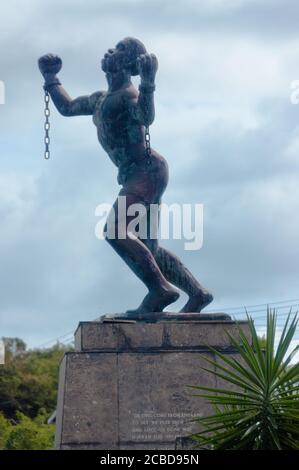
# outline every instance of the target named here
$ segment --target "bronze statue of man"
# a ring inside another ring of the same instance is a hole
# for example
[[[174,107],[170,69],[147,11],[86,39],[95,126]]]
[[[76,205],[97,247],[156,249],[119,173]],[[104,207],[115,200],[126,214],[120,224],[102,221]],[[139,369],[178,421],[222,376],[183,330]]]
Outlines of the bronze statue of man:
[[[126,197],[126,207],[137,203],[142,204],[147,208],[152,204],[159,204],[168,182],[168,166],[166,160],[152,148],[149,154],[145,140],[145,130],[154,120],[154,104],[155,76],[159,65],[155,54],[148,54],[143,44],[137,39],[128,37],[118,42],[115,48],[109,49],[102,60],[101,66],[106,75],[108,91],[98,91],[90,95],[71,99],[56,76],[62,65],[61,59],[56,55],[48,54],[39,58],[39,68],[45,79],[44,87],[49,93],[58,111],[64,116],[92,115],[100,143],[112,161],[118,168],[118,182],[122,186],[119,195]],[[133,217],[127,216],[125,222],[125,237],[105,237],[109,243],[147,287],[149,291],[138,308],[127,312],[130,316],[146,314],[150,312],[162,312],[165,307],[178,299],[179,293],[175,286],[188,294],[189,299],[182,309],[182,313],[199,312],[214,299],[212,295],[204,289],[190,272],[176,256],[158,244],[157,237],[141,239],[133,235],[127,228]],[[140,75],[141,81],[138,92],[130,80],[133,75]],[[118,213],[118,198],[114,204],[114,215]],[[115,220],[116,234],[119,222],[116,216]]]

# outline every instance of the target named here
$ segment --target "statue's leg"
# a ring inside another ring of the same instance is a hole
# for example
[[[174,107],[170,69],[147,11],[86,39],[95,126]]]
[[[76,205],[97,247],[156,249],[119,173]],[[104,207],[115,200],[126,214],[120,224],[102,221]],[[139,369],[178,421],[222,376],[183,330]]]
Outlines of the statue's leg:
[[[109,215],[105,229],[107,232],[107,225],[110,221],[112,216],[115,229],[115,238],[106,233],[106,239],[109,243],[133,271],[144,283],[147,287],[149,291],[140,306],[135,311],[128,311],[128,313],[142,313],[163,311],[164,308],[178,299],[179,293],[165,278],[160,269],[153,255],[146,245],[133,234],[127,230],[129,222],[135,218],[132,216],[125,216],[123,220],[119,220],[118,215],[118,198],[113,207],[113,212]],[[132,194],[125,194],[123,190],[121,196],[125,196],[126,208],[132,204],[138,203],[142,203],[138,195]],[[124,229],[124,238],[120,238],[118,231],[121,224]]]
[[[212,302],[213,298],[212,294],[205,289],[196,279],[184,264],[180,260],[177,256],[164,248],[158,247],[155,258],[163,274],[168,281],[188,294],[189,298],[187,302],[181,310],[180,312],[199,312],[210,303]]]
[[[181,310],[180,312],[199,312],[210,303],[212,302],[213,298],[212,294],[205,289],[201,285],[187,268],[180,260],[178,257],[166,249],[159,246],[158,243],[157,233],[156,235],[152,229],[152,235],[154,234],[154,238],[150,238],[149,233],[147,238],[144,242],[153,254],[160,269],[167,280],[174,285],[188,294],[189,298],[187,302]],[[158,222],[155,226],[158,227]]]

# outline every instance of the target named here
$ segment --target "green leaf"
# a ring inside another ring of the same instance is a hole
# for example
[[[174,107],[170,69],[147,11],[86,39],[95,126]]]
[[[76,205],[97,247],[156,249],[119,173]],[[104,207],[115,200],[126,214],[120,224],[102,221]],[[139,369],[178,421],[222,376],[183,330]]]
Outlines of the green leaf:
[[[275,348],[275,339],[277,327],[277,314],[268,307],[267,312],[267,331],[264,351],[261,347],[253,320],[248,316],[252,345],[239,326],[239,340],[227,333],[231,343],[238,353],[240,359],[230,358],[215,349],[209,348],[222,363],[205,358],[214,369],[200,368],[214,375],[227,383],[227,388],[196,386],[189,386],[199,392],[194,396],[206,399],[215,409],[214,414],[194,420],[203,426],[203,430],[195,434],[196,446],[203,448],[209,446],[215,450],[228,449],[265,449],[278,450],[299,448],[299,364],[292,364],[292,360],[299,349],[299,345],[288,353],[292,341],[298,324],[297,314],[292,318],[290,313],[286,321],[276,349]],[[239,390],[233,390],[236,385]]]

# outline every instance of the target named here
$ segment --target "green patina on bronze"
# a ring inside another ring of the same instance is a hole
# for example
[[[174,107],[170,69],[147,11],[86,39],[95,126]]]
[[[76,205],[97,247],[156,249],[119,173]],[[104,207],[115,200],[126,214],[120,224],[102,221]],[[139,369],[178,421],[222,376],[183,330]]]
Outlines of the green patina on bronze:
[[[150,204],[159,204],[168,182],[168,165],[163,156],[150,147],[148,129],[154,120],[155,114],[154,102],[155,78],[158,67],[156,55],[147,53],[145,47],[138,39],[128,37],[122,40],[113,48],[108,50],[101,62],[102,69],[105,73],[108,84],[108,91],[98,91],[90,95],[72,99],[67,93],[56,76],[62,66],[62,60],[57,56],[50,53],[39,58],[39,68],[45,79],[44,88],[50,95],[58,111],[64,116],[91,115],[96,128],[99,142],[112,161],[118,168],[118,182],[122,187],[118,195],[126,197],[127,207],[136,203],[141,203],[148,209]],[[139,307],[126,313],[126,317],[140,319],[151,312],[162,312],[165,307],[178,299],[179,293],[175,286],[187,293],[189,298],[180,313],[199,312],[213,300],[212,296],[195,278],[191,273],[175,255],[159,245],[157,236],[144,239],[133,237],[127,228],[133,216],[127,216],[125,222],[126,234],[124,238],[105,236],[109,243],[147,287],[149,291]],[[140,75],[141,81],[138,91],[131,81],[131,75]],[[118,197],[113,207],[117,214]],[[114,222],[117,235],[119,221]]]

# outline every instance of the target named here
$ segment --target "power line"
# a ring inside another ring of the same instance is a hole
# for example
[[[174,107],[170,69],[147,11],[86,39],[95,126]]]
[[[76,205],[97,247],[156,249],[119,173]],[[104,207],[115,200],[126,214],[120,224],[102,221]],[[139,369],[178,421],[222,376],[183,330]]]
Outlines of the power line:
[[[272,306],[277,311],[283,309],[288,309],[289,311],[293,308],[299,308],[299,299],[297,298],[295,299],[291,299],[265,303],[243,306],[235,307],[237,306],[230,307],[220,308],[216,311],[210,309],[205,311],[204,313],[219,313],[219,311],[226,313],[230,313],[230,311],[236,311],[232,313],[232,317],[235,317],[243,315],[245,318],[246,312],[250,315],[257,313],[265,312],[265,307]],[[66,345],[73,341],[74,331],[69,332],[56,338],[47,341],[37,346],[36,349],[39,349],[51,344],[59,342]],[[261,315],[253,318],[254,322],[262,320],[266,321],[266,315]],[[283,313],[277,312],[278,320],[282,317],[288,316],[288,312]],[[292,302],[296,302],[295,304]]]
[[[71,331],[59,337],[51,339],[52,340],[47,340],[47,341],[35,347],[35,349],[39,349],[44,347],[49,344],[54,343],[60,342],[63,343],[67,340],[61,341],[60,340],[68,336],[68,338],[71,334],[73,338],[73,331]]]
[[[234,310],[247,309],[251,308],[260,307],[264,306],[265,307],[273,305],[277,305],[285,303],[298,302],[299,302],[299,301],[298,297],[297,299],[292,299],[281,301],[274,302],[270,302],[252,305],[245,305],[237,307],[236,306],[232,307],[228,307],[219,309],[220,310]],[[209,310],[206,310],[206,313],[214,312],[213,311]]]
[[[255,312],[256,313],[262,312],[262,310],[260,310],[253,312],[247,311],[247,314],[255,320],[262,319],[264,319],[266,322],[266,315],[262,315],[254,316]],[[233,313],[230,315],[234,318],[235,318],[242,316],[245,320],[246,318],[246,312],[239,312],[237,313]],[[277,316],[278,319],[286,316],[290,313],[290,310],[289,310],[285,312],[276,312]],[[296,311],[291,311],[291,314],[295,314]],[[229,314],[231,312],[224,312]]]

